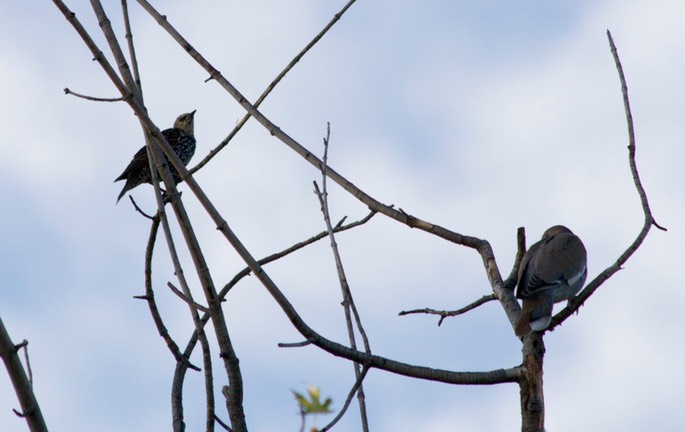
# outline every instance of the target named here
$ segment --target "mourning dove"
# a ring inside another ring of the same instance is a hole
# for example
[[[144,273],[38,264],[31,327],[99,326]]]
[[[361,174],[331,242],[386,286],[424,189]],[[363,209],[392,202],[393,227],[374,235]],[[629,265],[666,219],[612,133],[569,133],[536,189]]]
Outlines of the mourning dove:
[[[517,336],[523,336],[533,331],[540,331],[547,328],[551,320],[554,303],[572,299],[580,290],[585,282],[587,275],[587,252],[581,240],[566,227],[559,225],[547,229],[540,240],[531,246],[522,259],[519,270],[516,297],[522,299],[523,303],[521,315],[515,331]]]

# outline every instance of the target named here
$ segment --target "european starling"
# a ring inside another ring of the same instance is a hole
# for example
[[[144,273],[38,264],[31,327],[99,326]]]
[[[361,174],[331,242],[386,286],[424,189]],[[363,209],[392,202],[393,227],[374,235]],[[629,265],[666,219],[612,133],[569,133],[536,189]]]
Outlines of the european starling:
[[[180,158],[184,165],[187,165],[194,154],[196,146],[196,140],[194,137],[194,115],[196,111],[180,115],[176,120],[172,128],[164,130],[161,132],[176,154]],[[144,183],[152,183],[147,152],[145,145],[134,155],[132,160],[124,171],[115,181],[126,180],[124,187],[118,197],[117,202],[124,196],[126,192]],[[168,164],[175,183],[181,182],[180,176],[169,160],[165,157],[167,164]]]

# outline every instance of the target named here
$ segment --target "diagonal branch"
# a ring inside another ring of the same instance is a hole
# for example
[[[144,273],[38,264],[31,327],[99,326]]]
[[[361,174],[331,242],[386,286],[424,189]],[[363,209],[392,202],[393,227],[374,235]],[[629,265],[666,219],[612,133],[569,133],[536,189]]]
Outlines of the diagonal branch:
[[[1,319],[0,320],[0,357],[4,363],[18,399],[20,403],[22,411],[18,415],[25,418],[30,431],[33,432],[47,432],[47,427],[40,408],[34,393],[32,384],[25,372],[17,353],[18,349],[12,342],[10,337]]]
[[[346,399],[340,411],[332,421],[328,424],[319,430],[319,432],[325,432],[333,428],[333,427],[343,416],[349,407],[351,400],[356,392],[362,388],[362,384],[365,377],[370,368],[366,367],[363,367],[355,382],[353,386],[350,390]]]
[[[347,4],[337,13],[334,16],[331,20],[291,61],[269,85],[255,102],[254,105],[255,108],[259,107],[264,100],[286,75],[301,59],[333,26],[352,5],[357,0],[349,0]],[[248,112],[239,122],[229,134],[216,148],[212,149],[206,157],[190,170],[191,175],[195,173],[205,165],[225,147],[242,128],[252,115]]]

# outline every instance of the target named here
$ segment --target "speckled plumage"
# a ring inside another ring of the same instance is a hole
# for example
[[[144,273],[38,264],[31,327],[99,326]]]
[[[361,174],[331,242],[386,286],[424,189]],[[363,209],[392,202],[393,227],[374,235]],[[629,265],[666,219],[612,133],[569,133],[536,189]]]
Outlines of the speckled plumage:
[[[177,118],[172,128],[160,132],[171,146],[184,165],[188,164],[194,154],[196,146],[196,141],[194,137],[194,117],[195,111],[181,115]],[[136,153],[127,167],[120,176],[115,179],[115,182],[123,180],[127,180],[117,199],[117,203],[127,192],[143,183],[151,183],[151,178],[148,157],[145,145]],[[168,164],[173,178],[176,183],[180,182],[180,176],[174,167],[167,159]]]

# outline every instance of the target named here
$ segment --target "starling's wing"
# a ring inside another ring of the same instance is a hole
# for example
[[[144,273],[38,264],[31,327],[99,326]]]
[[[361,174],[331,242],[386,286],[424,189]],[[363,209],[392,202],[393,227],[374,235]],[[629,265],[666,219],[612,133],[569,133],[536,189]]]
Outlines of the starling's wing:
[[[130,176],[131,172],[143,169],[149,165],[146,148],[144,145],[133,157],[133,158],[127,167],[120,176],[115,179],[114,182],[127,179]]]
[[[161,132],[164,137],[171,146],[173,147],[175,141],[176,142],[177,141],[179,136],[182,131],[180,129],[174,128],[171,128],[164,130]]]

